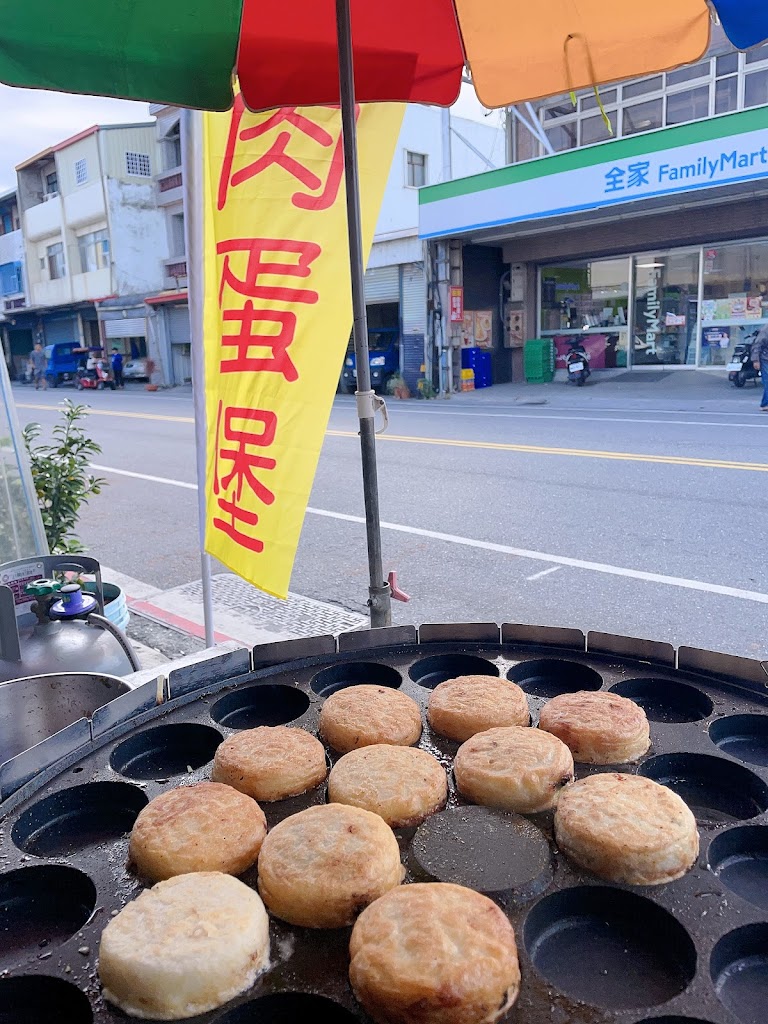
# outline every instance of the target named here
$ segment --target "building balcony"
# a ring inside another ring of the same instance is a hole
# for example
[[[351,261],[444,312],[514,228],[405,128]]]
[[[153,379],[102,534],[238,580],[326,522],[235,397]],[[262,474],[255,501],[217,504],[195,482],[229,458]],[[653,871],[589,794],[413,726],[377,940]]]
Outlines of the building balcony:
[[[66,195],[64,199],[64,210],[67,226],[71,229],[79,229],[106,219],[107,214],[103,189],[100,181],[79,188],[76,192]]]
[[[164,261],[164,286],[166,289],[187,288],[187,263],[185,255],[180,257],[174,257]]]
[[[0,236],[0,266],[10,263],[21,263],[24,259],[24,247],[23,236],[21,230],[16,230]]]
[[[183,201],[183,172],[181,167],[176,167],[162,172],[156,176],[156,180],[158,193],[157,200],[159,206],[164,207]]]
[[[59,194],[49,195],[45,201],[26,210],[24,214],[27,240],[36,241],[49,237],[60,235],[62,230],[62,203]]]

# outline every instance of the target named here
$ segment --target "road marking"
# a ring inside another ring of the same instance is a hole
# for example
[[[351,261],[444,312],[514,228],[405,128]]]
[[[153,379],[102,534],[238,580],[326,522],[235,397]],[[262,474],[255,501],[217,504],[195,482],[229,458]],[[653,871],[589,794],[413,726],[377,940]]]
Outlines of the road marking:
[[[768,594],[688,579],[669,576],[531,550],[394,523],[381,522],[382,529],[431,539],[466,547],[551,563],[557,566],[565,566],[708,593],[768,604]],[[189,482],[128,471],[102,465],[91,464],[95,470],[197,491],[197,485]],[[322,517],[363,525],[366,520],[362,517],[307,506],[307,512]]]
[[[619,417],[577,416],[543,413],[539,414],[529,413],[502,413],[484,412],[477,410],[469,412],[440,409],[407,409],[408,413],[418,413],[428,416],[446,416],[468,418],[478,417],[491,418],[543,420],[563,420],[571,422],[621,423],[663,425],[741,428],[757,427],[768,430],[768,424],[759,419],[756,413],[754,422],[741,423],[710,421],[669,420],[641,418]]]
[[[529,581],[534,581],[552,573],[558,571],[563,567],[560,565],[556,565],[541,571],[525,578]]]
[[[194,424],[194,417],[174,416],[154,413],[150,414],[120,410],[105,410],[89,407],[88,414],[95,416],[126,418],[172,422],[189,423]],[[40,410],[56,413],[60,411],[59,406],[52,406],[40,404],[16,402],[17,408]]]
[[[768,464],[691,458],[620,452],[525,445],[507,443],[386,434],[377,435],[380,441],[466,448],[534,454],[552,455],[609,460],[645,462],[651,463],[762,472],[768,472]],[[327,436],[358,439],[359,435],[355,432],[350,431],[328,430]]]
[[[104,472],[151,482],[164,484],[197,491],[197,484],[181,481],[174,479],[162,477],[125,470],[99,464],[90,464],[90,468],[99,472]]]

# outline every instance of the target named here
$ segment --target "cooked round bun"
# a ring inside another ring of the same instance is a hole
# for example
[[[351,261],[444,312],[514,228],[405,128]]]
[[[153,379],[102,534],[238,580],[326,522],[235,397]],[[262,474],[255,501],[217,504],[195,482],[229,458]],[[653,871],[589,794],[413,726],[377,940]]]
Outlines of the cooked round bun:
[[[265,726],[239,732],[231,736],[217,748],[212,771],[212,781],[224,783],[257,800],[274,801],[301,794],[323,783],[327,773],[325,750],[321,742],[305,730],[283,726],[271,727]]]
[[[474,735],[459,748],[454,761],[454,773],[457,786],[462,795],[476,803],[524,814],[536,813],[550,809],[556,805],[561,791],[575,779],[573,758],[567,746],[553,735],[526,727],[513,726],[493,729]]]
[[[613,693],[598,691],[586,691],[559,695],[548,702],[541,711],[540,728],[557,736],[571,748],[575,762],[603,765],[618,764],[633,761],[646,753],[650,745],[649,725],[644,710],[633,701]]]
[[[394,890],[363,911],[354,927],[350,943],[350,983],[357,999],[375,1021],[390,1024],[491,1024],[503,1016],[513,1004],[519,992],[520,976],[514,931],[507,917],[490,899],[470,889],[447,883],[417,883]]]
[[[392,831],[379,816],[368,811],[340,804],[327,804],[309,808],[283,820],[267,835],[259,859],[259,890],[271,914],[295,925],[318,928],[338,928],[352,924],[360,910],[403,881],[404,874],[397,841]]]
[[[267,830],[264,813],[255,801],[229,786],[213,782],[203,782],[195,785],[178,787],[154,798],[138,815],[130,836],[129,859],[139,873],[155,882],[192,872],[222,872],[233,875],[239,875],[256,862]]]
[[[378,744],[352,751],[344,755],[333,768],[329,776],[328,794],[330,802],[355,806],[377,814],[392,828],[418,825],[431,814],[445,806],[448,794],[446,772],[439,762],[427,752],[416,748]]]
[[[156,1020],[180,1020],[215,1009],[249,988],[269,961],[268,917],[258,894],[233,877],[212,871],[178,876],[144,892],[107,923],[100,940],[99,972],[106,999],[131,1016]]]
[[[463,742],[477,733],[494,728],[508,726],[527,726],[530,722],[530,713],[525,695],[519,685],[497,677],[480,675],[466,675],[447,680],[439,684],[431,694],[428,704],[427,717],[430,725],[435,732],[452,740]]]
[[[555,815],[556,840],[560,850],[577,863],[598,876],[613,882],[635,885],[655,885],[673,881],[687,872],[695,863],[699,849],[699,839],[694,816],[683,800],[670,789],[646,778],[621,773],[605,773],[589,777],[576,783],[563,793]]]
[[[407,746],[414,744],[419,740],[422,730],[421,714],[417,703],[406,695],[392,688],[374,685],[358,685],[347,687],[332,694],[324,703],[319,720],[320,734],[334,749],[342,753],[365,746],[384,743]]]

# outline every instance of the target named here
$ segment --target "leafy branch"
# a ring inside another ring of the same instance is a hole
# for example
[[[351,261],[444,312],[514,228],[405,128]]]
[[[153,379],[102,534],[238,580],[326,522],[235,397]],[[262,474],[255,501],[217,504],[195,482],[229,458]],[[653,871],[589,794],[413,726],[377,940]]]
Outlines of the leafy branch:
[[[66,399],[63,404],[61,421],[52,430],[53,443],[37,443],[43,428],[37,423],[29,423],[22,432],[24,443],[30,458],[32,476],[50,550],[54,554],[61,554],[82,552],[84,547],[74,532],[82,506],[88,503],[93,495],[98,495],[107,481],[90,473],[90,464],[93,457],[101,454],[101,446],[86,435],[80,423],[88,416],[88,407]]]

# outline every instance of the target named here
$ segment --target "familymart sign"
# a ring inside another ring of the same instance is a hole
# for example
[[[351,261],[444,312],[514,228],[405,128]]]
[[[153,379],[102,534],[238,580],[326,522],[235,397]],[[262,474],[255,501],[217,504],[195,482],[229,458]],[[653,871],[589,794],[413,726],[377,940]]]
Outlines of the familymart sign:
[[[420,236],[429,238],[598,209],[640,200],[768,178],[768,108],[762,108],[676,128],[672,128],[553,156],[420,190]]]

